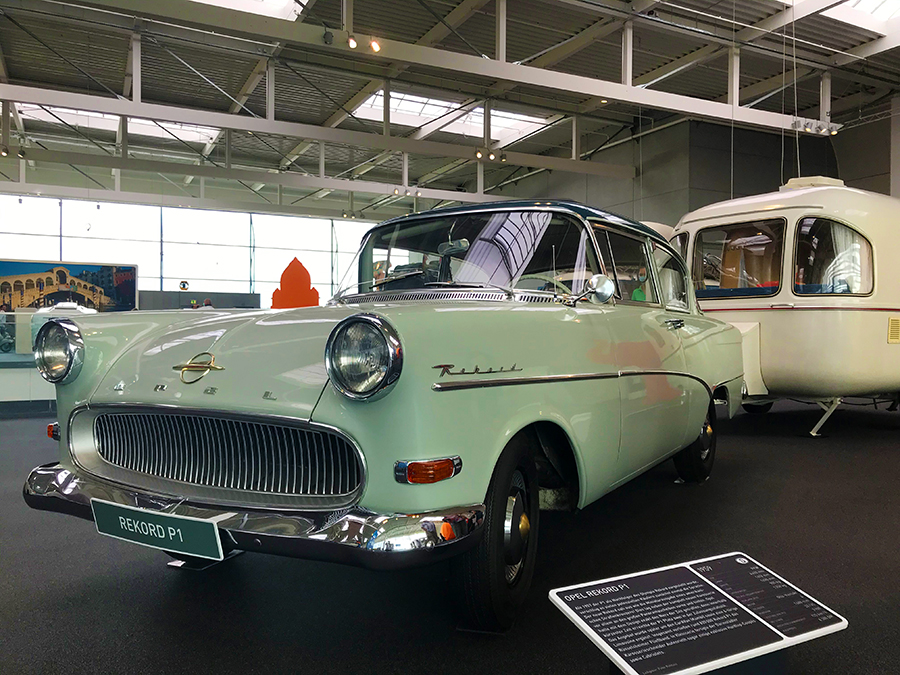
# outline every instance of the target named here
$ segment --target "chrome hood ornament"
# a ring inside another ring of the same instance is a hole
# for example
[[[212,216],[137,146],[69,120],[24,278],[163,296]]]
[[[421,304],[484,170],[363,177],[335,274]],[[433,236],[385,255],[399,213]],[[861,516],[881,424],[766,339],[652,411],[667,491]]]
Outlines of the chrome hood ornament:
[[[197,382],[207,375],[212,370],[221,371],[225,368],[215,364],[215,359],[214,355],[208,352],[203,352],[193,357],[186,363],[173,366],[173,370],[180,371],[180,378],[183,383],[188,384],[192,384]],[[190,372],[189,379],[184,376]]]

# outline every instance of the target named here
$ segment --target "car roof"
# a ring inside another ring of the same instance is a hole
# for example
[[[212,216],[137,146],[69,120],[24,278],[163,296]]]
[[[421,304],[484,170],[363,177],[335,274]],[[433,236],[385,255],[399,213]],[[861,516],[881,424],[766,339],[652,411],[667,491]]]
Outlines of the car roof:
[[[570,200],[506,200],[441,208],[401,216],[383,222],[378,226],[414,219],[457,214],[471,213],[494,209],[519,209],[541,207],[545,207],[555,211],[572,213],[585,218],[599,218],[605,221],[653,238],[662,243],[669,243],[658,232],[637,221],[594,207]]]

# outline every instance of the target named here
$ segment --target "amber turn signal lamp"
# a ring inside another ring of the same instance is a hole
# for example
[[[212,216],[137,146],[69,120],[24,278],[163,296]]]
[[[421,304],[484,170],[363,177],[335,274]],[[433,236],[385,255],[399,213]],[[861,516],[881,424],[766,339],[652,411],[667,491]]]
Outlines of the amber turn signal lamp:
[[[398,482],[410,484],[430,484],[451,478],[459,473],[462,467],[461,457],[456,456],[442,459],[419,461],[400,461],[395,464],[395,478]]]

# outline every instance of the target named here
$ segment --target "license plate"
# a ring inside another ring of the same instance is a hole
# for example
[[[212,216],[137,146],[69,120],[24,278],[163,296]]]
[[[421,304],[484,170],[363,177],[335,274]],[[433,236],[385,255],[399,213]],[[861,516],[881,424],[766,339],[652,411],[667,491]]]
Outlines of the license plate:
[[[163,513],[114,503],[92,498],[91,504],[98,533],[144,546],[202,558],[222,561],[224,557],[216,523],[208,520]]]

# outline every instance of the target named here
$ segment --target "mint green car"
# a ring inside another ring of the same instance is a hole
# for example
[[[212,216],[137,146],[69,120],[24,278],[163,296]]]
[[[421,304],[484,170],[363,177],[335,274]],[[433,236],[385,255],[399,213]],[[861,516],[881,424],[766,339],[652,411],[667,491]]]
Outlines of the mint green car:
[[[435,210],[389,221],[369,231],[351,268],[351,278],[327,306],[292,310],[143,312],[55,319],[41,328],[34,357],[43,376],[57,385],[59,462],[34,469],[23,490],[29,506],[95,520],[100,533],[169,552],[177,566],[199,567],[246,550],[390,569],[449,558],[470,624],[483,629],[506,629],[530,587],[541,509],[580,509],[671,456],[684,481],[706,481],[716,454],[716,403],[733,415],[741,403],[741,338],[738,330],[699,312],[682,258],[658,235],[641,224],[571,202],[522,201]]]

